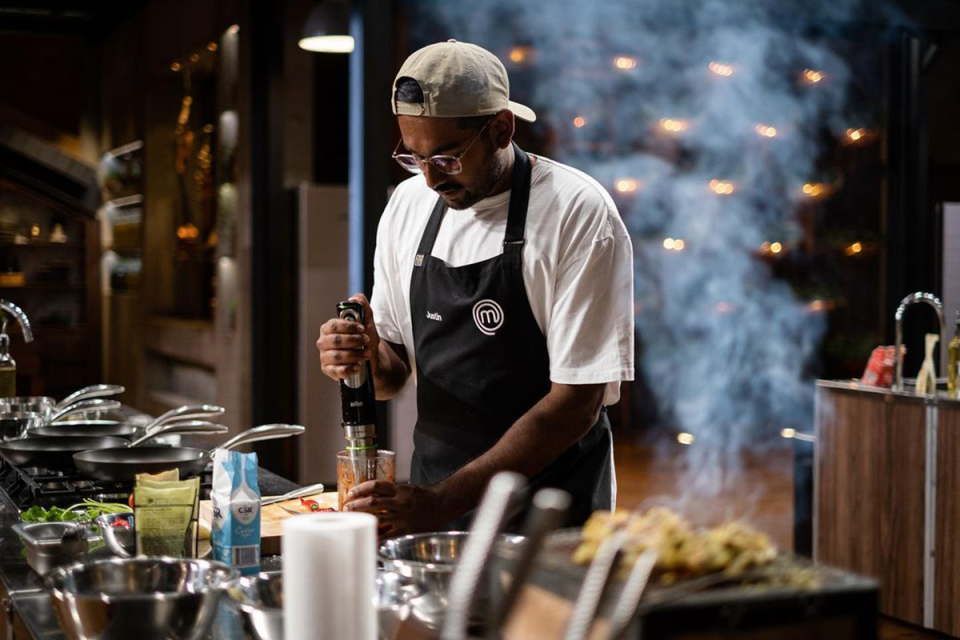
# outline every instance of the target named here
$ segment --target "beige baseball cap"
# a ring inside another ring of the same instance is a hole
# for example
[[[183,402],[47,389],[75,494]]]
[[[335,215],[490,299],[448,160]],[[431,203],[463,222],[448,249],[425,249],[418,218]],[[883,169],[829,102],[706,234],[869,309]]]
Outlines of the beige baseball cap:
[[[446,42],[430,45],[411,54],[403,64],[394,82],[391,99],[393,113],[398,115],[440,117],[468,117],[494,114],[505,109],[512,111],[516,117],[529,122],[536,121],[536,113],[527,106],[509,100],[509,80],[506,70],[501,62],[494,54],[476,45],[451,39]],[[396,85],[398,80],[405,77],[413,79],[419,84],[424,96],[424,103],[397,102],[396,97]]]

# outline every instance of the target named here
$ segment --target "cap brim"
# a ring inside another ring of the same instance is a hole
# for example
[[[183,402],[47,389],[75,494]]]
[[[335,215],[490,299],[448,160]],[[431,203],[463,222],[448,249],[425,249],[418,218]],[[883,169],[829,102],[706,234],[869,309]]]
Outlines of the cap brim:
[[[536,122],[536,115],[534,111],[528,107],[519,103],[509,101],[509,108],[516,117],[528,122]]]

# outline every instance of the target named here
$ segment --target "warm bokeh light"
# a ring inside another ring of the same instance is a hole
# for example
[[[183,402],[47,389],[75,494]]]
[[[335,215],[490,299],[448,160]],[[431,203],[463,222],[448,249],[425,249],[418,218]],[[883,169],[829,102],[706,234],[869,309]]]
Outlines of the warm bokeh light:
[[[755,128],[756,131],[760,136],[770,138],[776,137],[778,132],[776,128],[772,126],[762,124],[758,124]]]
[[[510,49],[508,56],[510,61],[515,64],[523,64],[529,61],[532,55],[532,48],[528,46],[516,46]]]
[[[724,180],[712,179],[709,184],[710,189],[718,195],[731,195],[735,190],[733,183]]]
[[[685,241],[681,239],[667,238],[663,240],[663,246],[666,250],[678,252],[683,251],[686,245]]]
[[[825,76],[823,72],[811,69],[804,69],[802,76],[804,81],[809,84],[816,84],[824,80]]]
[[[824,194],[826,190],[826,186],[821,183],[807,183],[803,185],[802,190],[805,195],[812,198],[818,197]]]
[[[861,253],[863,250],[863,244],[859,242],[855,242],[850,245],[846,247],[844,251],[847,256],[852,256]]]
[[[229,35],[236,35],[239,31],[240,28],[238,24],[233,24],[227,29],[226,33]]]
[[[578,116],[573,119],[572,123],[574,127],[579,128],[583,128],[588,122],[586,117]]]
[[[782,243],[776,242],[772,242],[769,247],[769,251],[774,254],[780,254],[783,249]]]
[[[814,313],[819,313],[825,311],[825,303],[821,300],[817,299],[810,302],[807,306],[810,311]]]
[[[217,51],[218,47],[218,45],[214,42],[210,42],[207,46],[207,50],[213,52]]]
[[[181,69],[181,64],[177,62],[173,62],[170,67],[172,71],[177,72]]]
[[[637,179],[629,178],[623,178],[615,180],[614,187],[617,192],[623,194],[627,194],[634,193],[640,189],[640,183]]]
[[[708,66],[709,70],[716,75],[723,77],[730,77],[733,73],[733,66],[715,61],[711,61]]]
[[[672,238],[666,238],[663,242],[663,246],[664,248],[669,250],[673,250],[675,245],[675,240]]]
[[[674,251],[682,251],[685,247],[685,241],[681,239],[676,239],[674,242]]]
[[[660,128],[669,133],[679,133],[684,131],[688,128],[689,124],[687,121],[679,119],[664,118],[659,121]]]
[[[785,438],[790,439],[795,437],[796,433],[795,429],[791,428],[785,428],[780,431],[782,437]]]
[[[194,62],[198,62],[200,58],[199,54],[195,53],[190,56],[190,61],[196,63]]]
[[[849,141],[854,142],[858,142],[864,139],[866,135],[866,131],[860,127],[855,129],[851,128],[846,130],[846,135]]]
[[[616,68],[624,71],[633,69],[637,66],[638,62],[636,58],[631,57],[627,56],[619,56],[614,59],[613,63]]]
[[[177,228],[176,234],[179,239],[184,240],[194,240],[198,238],[199,234],[199,229],[194,225],[188,223]]]
[[[695,436],[692,434],[686,432],[682,432],[677,435],[677,440],[679,444],[686,445],[692,445],[695,441]]]

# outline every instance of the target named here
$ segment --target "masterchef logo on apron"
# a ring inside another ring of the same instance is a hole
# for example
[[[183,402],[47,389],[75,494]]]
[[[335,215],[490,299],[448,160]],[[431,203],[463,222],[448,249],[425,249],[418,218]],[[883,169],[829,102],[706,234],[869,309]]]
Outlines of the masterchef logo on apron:
[[[503,325],[504,319],[504,314],[502,309],[498,303],[489,299],[485,299],[476,303],[473,308],[473,318],[479,330],[486,335],[491,336],[495,335],[496,331]]]

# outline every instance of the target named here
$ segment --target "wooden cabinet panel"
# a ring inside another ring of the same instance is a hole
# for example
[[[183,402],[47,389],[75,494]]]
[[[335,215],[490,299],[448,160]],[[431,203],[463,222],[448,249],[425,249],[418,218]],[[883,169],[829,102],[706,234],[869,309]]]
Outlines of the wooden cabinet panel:
[[[960,405],[950,402],[941,404],[938,410],[936,517],[935,534],[935,544],[936,556],[934,574],[935,593],[934,610],[934,629],[960,637],[960,542],[955,534],[960,530]]]

